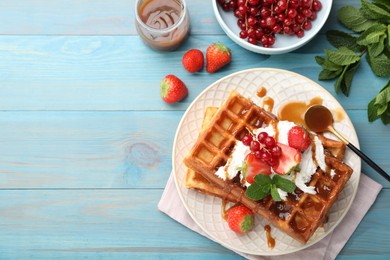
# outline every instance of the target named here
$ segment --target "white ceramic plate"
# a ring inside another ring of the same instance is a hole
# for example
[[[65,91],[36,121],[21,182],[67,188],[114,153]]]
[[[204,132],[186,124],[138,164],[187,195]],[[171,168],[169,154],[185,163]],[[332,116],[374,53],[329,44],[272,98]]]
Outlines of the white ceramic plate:
[[[246,39],[241,39],[239,36],[240,29],[237,24],[237,18],[233,15],[233,11],[225,12],[219,5],[216,0],[212,0],[213,9],[217,20],[224,32],[235,42],[242,47],[253,52],[270,55],[275,54],[280,54],[290,52],[297,49],[301,47],[310,41],[321,29],[325,23],[328,17],[331,10],[333,0],[321,0],[322,5],[322,9],[317,13],[317,17],[312,23],[312,27],[310,30],[306,31],[304,37],[300,38],[293,36],[289,36],[277,34],[275,44],[270,48],[265,48],[261,46],[248,43]]]
[[[181,198],[187,210],[196,223],[210,236],[216,241],[224,246],[233,250],[256,255],[279,255],[294,252],[305,248],[319,241],[332,231],[335,226],[342,220],[350,207],[356,193],[360,177],[361,165],[360,158],[349,150],[346,151],[345,160],[347,164],[353,167],[354,173],[329,213],[329,219],[323,228],[318,229],[305,246],[273,227],[272,234],[276,241],[276,245],[271,251],[268,247],[264,227],[268,223],[259,216],[255,218],[256,224],[254,229],[247,234],[242,236],[237,235],[229,229],[227,222],[221,217],[221,199],[211,196],[204,195],[196,191],[187,189],[184,184],[187,169],[182,161],[194,143],[200,130],[205,108],[209,106],[220,106],[232,89],[236,89],[242,95],[250,98],[260,105],[261,99],[255,94],[263,85],[267,90],[267,95],[275,100],[275,104],[273,112],[277,112],[283,102],[294,101],[310,101],[313,97],[322,96],[323,104],[332,110],[340,111],[345,114],[343,120],[335,123],[335,128],[349,140],[358,147],[358,139],[352,123],[341,106],[332,95],[316,83],[298,74],[278,69],[252,69],[235,73],[221,79],[206,88],[193,102],[185,113],[177,129],[173,149],[173,168],[176,185]]]

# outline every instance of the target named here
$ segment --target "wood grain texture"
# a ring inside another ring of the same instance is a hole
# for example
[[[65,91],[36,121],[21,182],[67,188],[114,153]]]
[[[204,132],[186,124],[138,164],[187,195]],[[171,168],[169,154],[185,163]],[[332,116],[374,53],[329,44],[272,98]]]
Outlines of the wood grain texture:
[[[192,25],[190,38],[176,51],[168,53],[155,52],[146,47],[137,35],[134,25],[134,1],[122,0],[15,0],[0,2],[0,245],[0,259],[83,259],[241,259],[238,255],[184,227],[157,210],[157,205],[171,170],[171,154],[176,128],[185,110],[198,94],[215,81],[229,74],[245,69],[271,67],[289,70],[304,75],[325,87],[345,108],[356,129],[362,150],[388,172],[390,172],[389,127],[377,122],[367,123],[366,105],[389,79],[374,77],[366,63],[360,65],[348,98],[334,92],[332,81],[318,81],[317,76],[321,69],[315,62],[315,55],[324,55],[324,49],[332,48],[326,39],[325,32],[330,29],[344,29],[337,20],[337,10],[344,5],[360,6],[360,0],[333,1],[332,13],[320,34],[304,47],[288,54],[271,56],[251,53],[239,47],[224,34],[216,20],[209,0],[187,0]],[[362,171],[385,187],[378,198],[337,259],[386,259],[390,258],[389,243],[390,185],[363,162]],[[233,62],[217,73],[209,75],[205,70],[193,75],[186,72],[181,65],[182,55],[190,48],[206,49],[209,44],[217,41],[225,43],[233,51]],[[162,78],[173,71],[189,86],[190,94],[186,99],[176,105],[168,105],[160,100],[159,85]]]
[[[160,198],[162,189],[147,189],[142,191],[142,199],[140,199],[140,190],[0,190],[0,196],[8,198],[0,204],[1,249],[0,254],[0,259],[29,258],[37,257],[42,258],[57,256],[64,258],[76,257],[81,258],[113,258],[117,259],[130,258],[196,258],[239,258],[234,253],[192,231],[185,228],[156,209],[156,202]],[[381,195],[381,199],[376,202],[363,220],[346,246],[339,256],[340,259],[347,259],[353,256],[358,259],[364,259],[371,256],[382,256],[390,253],[388,246],[390,242],[388,235],[390,230],[385,213],[390,202],[390,190],[384,190]]]
[[[144,110],[185,110],[195,97],[208,86],[220,78],[241,70],[255,68],[277,68],[289,70],[303,75],[317,82],[334,95],[339,102],[347,109],[366,109],[368,103],[386,83],[386,79],[375,77],[366,63],[362,63],[357,72],[349,98],[334,92],[333,81],[317,81],[321,67],[316,64],[314,56],[323,54],[323,49],[331,47],[324,37],[318,37],[303,48],[290,54],[273,56],[254,54],[234,44],[225,36],[193,36],[177,52],[165,53],[155,52],[144,46],[138,37],[115,36],[0,36],[0,76],[1,80],[0,97],[0,110]],[[205,50],[209,44],[219,40],[226,43],[233,51],[233,62],[217,73],[210,74],[203,70],[199,73],[189,74],[182,66],[181,59],[186,50],[193,48]],[[189,89],[189,96],[183,101],[172,106],[161,101],[159,90],[160,82],[164,76],[173,72],[171,68],[175,68],[175,74],[184,81]],[[139,64],[147,64],[146,67]]]
[[[177,126],[183,114],[181,111],[167,111],[163,112],[149,111],[84,111],[80,112],[74,111],[65,112],[49,111],[15,111],[0,113],[0,155],[0,188],[152,188],[163,188],[171,170],[171,159],[172,147]],[[349,110],[349,115],[356,129],[362,150],[382,167],[385,171],[390,172],[390,151],[386,148],[378,154],[378,147],[390,147],[390,139],[383,138],[388,132],[388,127],[384,126],[379,122],[374,123],[371,131],[366,131],[368,123],[361,110]],[[362,162],[362,171],[389,189],[389,184],[378,174]]]
[[[12,1],[0,1],[0,34],[13,35],[94,35],[136,35],[136,30],[134,24],[134,1],[122,0],[108,1],[110,0],[54,0],[50,1],[38,0],[33,1],[29,0],[14,0]],[[192,34],[208,34],[206,35],[224,34],[213,14],[213,10],[210,1],[198,0],[186,0],[190,16],[192,27]],[[346,5],[359,6],[358,1],[354,0],[350,0],[338,1],[334,0],[332,8],[334,10],[330,16],[330,22],[326,24],[322,31],[323,33],[329,28],[343,28],[338,24],[334,24],[336,16],[336,12],[341,6]]]

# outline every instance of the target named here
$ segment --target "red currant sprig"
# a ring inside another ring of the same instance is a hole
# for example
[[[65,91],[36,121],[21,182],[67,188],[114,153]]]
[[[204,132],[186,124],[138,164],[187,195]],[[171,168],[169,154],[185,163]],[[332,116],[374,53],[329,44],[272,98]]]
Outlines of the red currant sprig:
[[[232,10],[234,15],[238,19],[237,23],[241,31],[240,30],[239,37],[245,39],[252,44],[260,44],[264,47],[271,47],[275,42],[275,34],[295,35],[300,38],[304,36],[304,31],[309,31],[312,27],[312,21],[316,19],[318,11],[322,10],[322,3],[318,0],[217,0],[223,10],[228,11]]]
[[[243,144],[250,147],[251,153],[253,153],[256,158],[260,159],[265,162],[270,166],[274,166],[278,164],[281,153],[281,148],[277,144],[276,140],[271,136],[269,136],[266,132],[262,132],[258,134],[257,138],[249,134],[245,135],[242,139]]]

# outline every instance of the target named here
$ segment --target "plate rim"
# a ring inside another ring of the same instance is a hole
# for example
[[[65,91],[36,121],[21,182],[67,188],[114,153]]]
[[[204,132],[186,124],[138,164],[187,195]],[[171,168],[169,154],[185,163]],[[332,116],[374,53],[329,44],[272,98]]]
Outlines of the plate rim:
[[[353,172],[352,175],[356,174],[357,187],[353,191],[350,202],[347,206],[348,208],[338,219],[333,226],[329,228],[323,237],[311,243],[307,243],[296,249],[285,252],[272,253],[272,251],[260,254],[256,253],[238,250],[225,243],[225,242],[217,238],[199,223],[188,207],[179,187],[179,182],[176,171],[175,162],[175,154],[178,136],[183,123],[187,115],[192,108],[204,94],[224,80],[241,74],[259,71],[276,71],[276,72],[289,74],[295,77],[299,77],[304,79],[312,84],[317,88],[327,93],[332,102],[339,106],[340,108],[346,116],[343,120],[347,120],[353,127],[353,133],[356,137],[356,142],[355,146],[360,150],[360,146],[357,134],[354,126],[344,108],[329,91],[316,82],[307,77],[297,73],[283,69],[267,67],[265,68],[254,68],[242,70],[229,74],[211,83],[202,91],[198,95],[190,104],[182,116],[175,133],[172,152],[172,171],[177,192],[185,208],[192,219],[201,229],[204,232],[214,241],[231,250],[242,253],[260,256],[269,256],[284,255],[297,252],[316,244],[329,235],[341,222],[349,211],[357,193],[361,175],[361,159],[358,158],[359,165],[358,166],[360,172]]]

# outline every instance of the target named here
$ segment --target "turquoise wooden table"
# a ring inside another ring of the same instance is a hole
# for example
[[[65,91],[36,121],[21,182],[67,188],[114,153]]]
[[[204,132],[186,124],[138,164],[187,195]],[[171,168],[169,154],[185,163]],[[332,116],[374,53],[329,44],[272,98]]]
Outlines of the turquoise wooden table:
[[[319,35],[303,48],[288,54],[272,56],[254,54],[238,46],[225,35],[214,18],[210,1],[187,0],[192,26],[191,36],[177,51],[166,53],[153,51],[144,45],[135,32],[132,0],[63,0],[41,1],[21,0],[3,1],[0,7],[0,259],[55,258],[110,258],[127,259],[150,258],[194,258],[237,259],[238,255],[184,227],[157,210],[157,205],[171,170],[171,152],[176,128],[185,110],[198,94],[210,84],[224,76],[245,69],[263,67],[271,67],[289,70],[303,75],[318,82],[331,92],[347,111],[357,131],[361,146],[368,155],[390,173],[390,126],[384,126],[380,121],[367,123],[366,105],[388,80],[375,77],[365,63],[359,68],[349,98],[333,92],[333,82],[321,82],[317,80],[320,69],[313,56],[323,54],[324,48],[332,48],[323,34],[330,29],[342,29],[336,18],[336,11],[343,5],[360,5],[358,0],[335,1],[329,20]],[[390,258],[390,185],[363,162],[361,170],[384,187],[373,206],[339,255],[339,259]],[[218,41],[225,43],[233,52],[233,63],[215,74],[209,74],[204,70],[196,75],[189,75],[181,65],[181,56],[190,48],[206,49],[209,44]],[[173,71],[189,86],[189,96],[182,102],[172,106],[165,103],[159,97],[159,85],[162,78]]]

